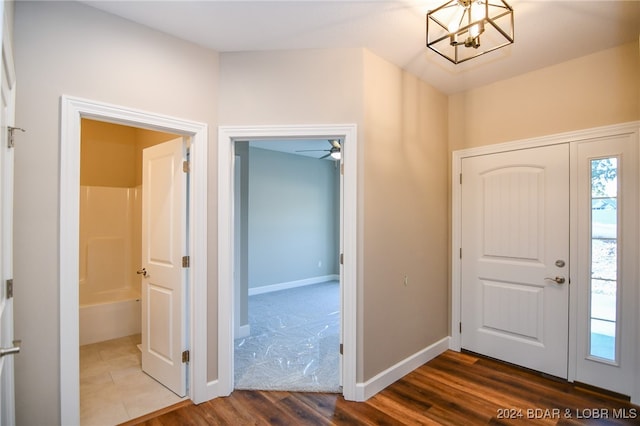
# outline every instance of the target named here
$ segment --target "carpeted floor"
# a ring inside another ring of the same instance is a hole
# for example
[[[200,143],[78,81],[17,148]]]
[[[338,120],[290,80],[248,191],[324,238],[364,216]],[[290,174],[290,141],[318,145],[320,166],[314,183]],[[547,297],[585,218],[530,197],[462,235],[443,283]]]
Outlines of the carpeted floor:
[[[234,346],[235,389],[304,391],[317,392],[340,392],[339,379],[340,288],[337,280],[298,288],[257,295],[249,296],[249,322],[251,333],[249,337],[237,339]]]

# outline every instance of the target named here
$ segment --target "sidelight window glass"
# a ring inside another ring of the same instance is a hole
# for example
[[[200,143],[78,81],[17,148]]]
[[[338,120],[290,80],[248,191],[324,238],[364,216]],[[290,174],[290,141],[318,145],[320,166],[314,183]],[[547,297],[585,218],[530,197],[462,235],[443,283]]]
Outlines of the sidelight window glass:
[[[618,217],[618,159],[614,157],[591,160],[591,214],[590,315],[589,352],[592,356],[612,361],[616,360],[617,331],[618,271],[619,248],[618,239],[619,234]]]

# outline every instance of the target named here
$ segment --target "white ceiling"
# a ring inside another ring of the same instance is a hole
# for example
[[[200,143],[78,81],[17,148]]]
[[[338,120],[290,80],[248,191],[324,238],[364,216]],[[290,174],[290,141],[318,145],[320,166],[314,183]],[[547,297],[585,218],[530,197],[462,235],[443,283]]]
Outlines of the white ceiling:
[[[363,47],[416,75],[441,91],[450,94],[466,90],[638,39],[640,32],[640,1],[586,1],[506,0],[514,9],[515,44],[455,66],[425,47],[425,14],[446,0],[321,0],[275,1],[209,0],[103,1],[85,0],[89,5],[220,52],[321,48]]]
[[[514,9],[515,44],[458,65],[452,64],[425,47],[425,18],[427,11],[441,5],[446,0],[296,0],[285,1],[201,0],[140,0],[108,1],[83,0],[86,4],[219,52],[281,50],[286,49],[363,47],[417,76],[444,93],[453,94],[639,39],[640,31],[640,0],[628,1],[611,0],[591,1],[506,0]],[[295,145],[287,151],[296,150]]]

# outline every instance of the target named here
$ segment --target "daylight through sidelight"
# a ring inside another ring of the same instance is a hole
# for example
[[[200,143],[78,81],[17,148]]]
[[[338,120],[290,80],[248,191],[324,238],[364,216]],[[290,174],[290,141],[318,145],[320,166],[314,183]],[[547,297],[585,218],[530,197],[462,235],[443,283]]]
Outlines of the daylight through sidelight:
[[[619,234],[618,219],[618,158],[614,157],[591,160],[591,242],[590,317],[590,338],[589,355],[609,361],[616,361],[617,334],[618,269],[619,249],[618,238]]]

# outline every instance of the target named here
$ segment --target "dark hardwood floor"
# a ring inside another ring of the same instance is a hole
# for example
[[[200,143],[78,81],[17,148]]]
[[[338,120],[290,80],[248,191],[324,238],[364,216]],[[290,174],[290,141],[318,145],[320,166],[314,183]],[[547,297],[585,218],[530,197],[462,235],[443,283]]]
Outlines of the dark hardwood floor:
[[[127,425],[359,425],[470,425],[493,424],[542,425],[617,425],[640,424],[640,407],[618,398],[507,364],[471,354],[448,351],[422,366],[365,402],[351,402],[336,394],[250,391],[234,391],[230,397],[216,399],[196,406],[186,402],[129,422]]]

